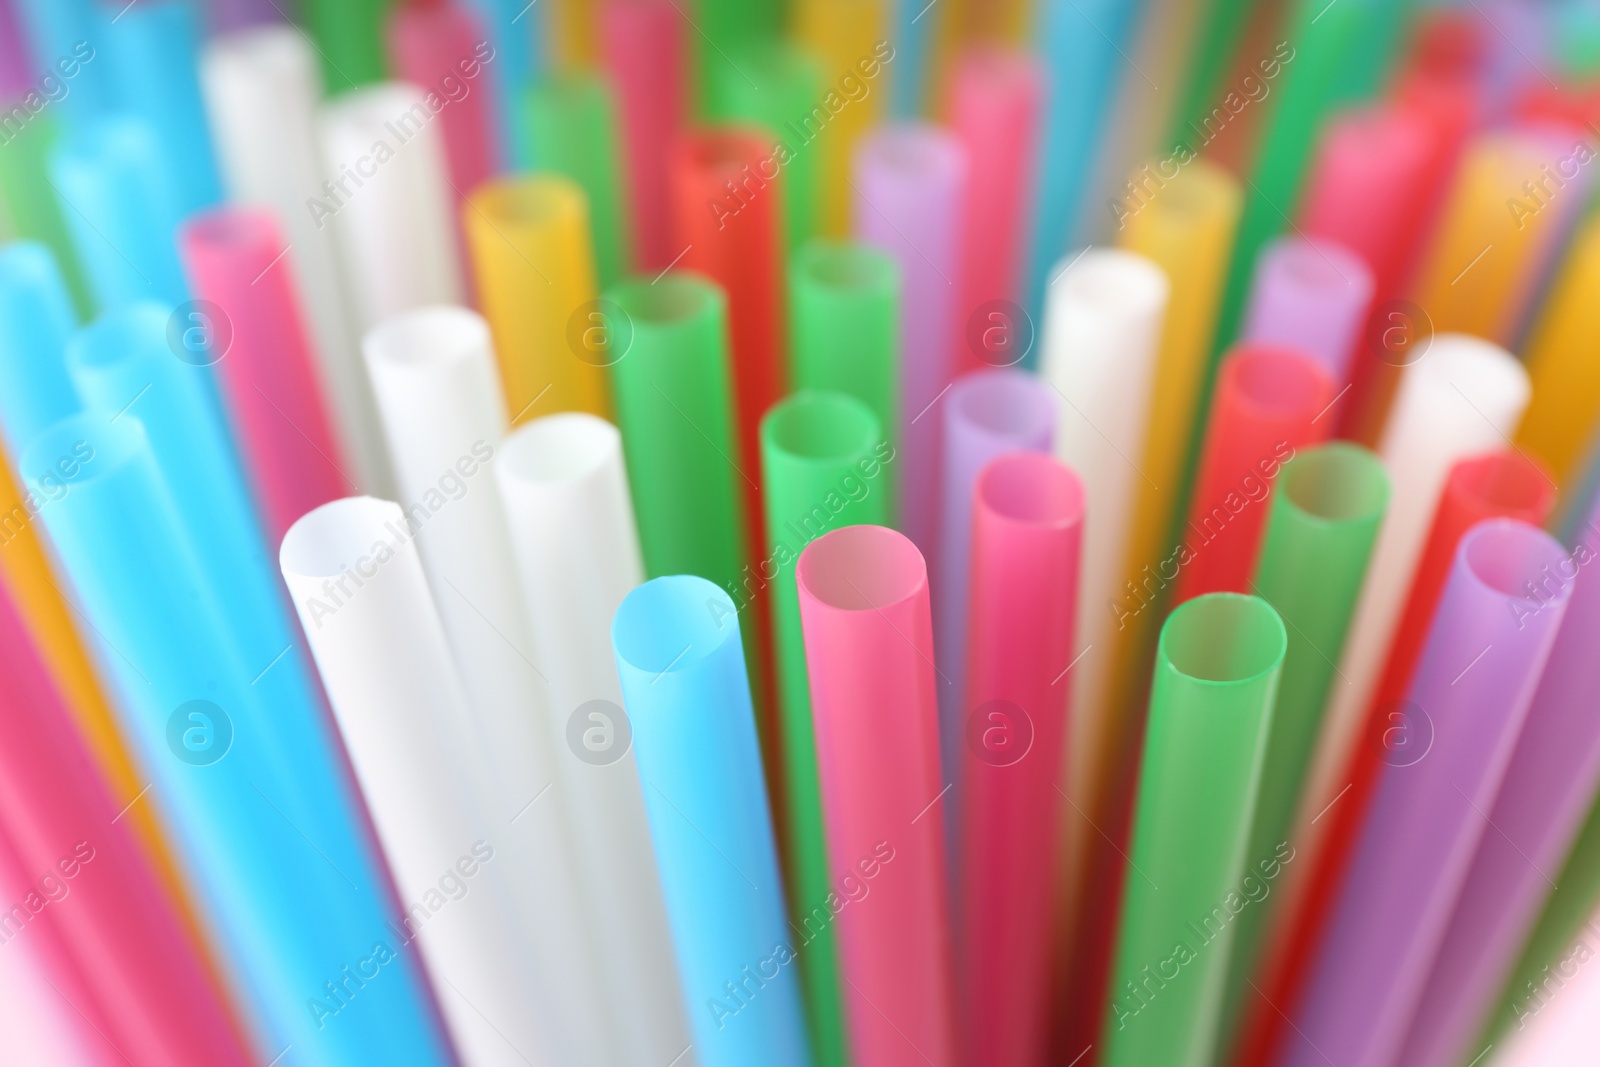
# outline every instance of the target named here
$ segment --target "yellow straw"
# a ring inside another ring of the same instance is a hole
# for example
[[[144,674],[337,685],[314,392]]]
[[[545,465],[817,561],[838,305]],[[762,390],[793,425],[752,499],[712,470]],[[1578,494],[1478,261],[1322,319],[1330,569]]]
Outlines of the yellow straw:
[[[1595,344],[1600,333],[1600,225],[1600,216],[1587,223],[1574,243],[1524,353],[1532,383],[1532,398],[1518,435],[1518,444],[1545,462],[1557,484],[1564,485],[1573,474],[1600,415],[1600,359],[1596,359]]]
[[[508,416],[513,423],[562,411],[583,411],[609,418],[610,408],[605,366],[610,331],[619,326],[596,301],[597,285],[589,232],[588,206],[580,187],[566,178],[538,175],[487,183],[474,192],[463,209],[469,250],[477,282],[480,305],[490,325],[500,367]]]
[[[833,114],[814,144],[800,150],[822,152],[821,229],[824,236],[843,237],[849,234],[851,191],[849,182],[852,149],[863,132],[879,120],[887,87],[887,71],[871,82],[863,78],[856,64],[880,59],[875,46],[888,40],[888,15],[885,0],[800,0],[794,15],[796,38],[821,59],[825,94],[817,106]],[[867,94],[852,100],[840,86],[846,77],[869,88]]]

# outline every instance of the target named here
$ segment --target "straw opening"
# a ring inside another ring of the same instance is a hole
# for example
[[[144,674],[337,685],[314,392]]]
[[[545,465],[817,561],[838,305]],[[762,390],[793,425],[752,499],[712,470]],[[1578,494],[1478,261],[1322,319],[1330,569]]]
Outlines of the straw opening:
[[[1043,453],[1016,452],[1003,455],[991,461],[980,474],[977,485],[979,499],[985,507],[1004,518],[1020,524],[1053,527],[1066,527],[1083,520],[1085,504],[1082,482],[1069,468]]]
[[[575,215],[582,207],[581,189],[568,179],[551,174],[493,182],[479,188],[470,198],[472,205],[489,217],[510,226],[528,226],[551,223]]]
[[[1331,522],[1344,522],[1371,519],[1381,515],[1387,504],[1389,485],[1382,463],[1375,454],[1361,447],[1335,443],[1299,454],[1285,467],[1280,484],[1290,504],[1311,517]]]
[[[868,290],[884,288],[893,282],[895,268],[892,261],[882,253],[865,245],[838,243],[814,243],[802,253],[801,268],[810,279],[822,285],[841,290]]]
[[[682,672],[702,662],[731,640],[737,643],[739,634],[734,606],[725,592],[709,581],[695,576],[671,576],[654,579],[635,588],[622,602],[612,622],[612,637],[617,656],[638,671],[659,675]]]
[[[1065,277],[1069,292],[1078,302],[1090,305],[1097,309],[1125,315],[1154,313],[1168,298],[1169,286],[1166,277],[1154,263],[1139,255],[1115,250],[1097,250],[1086,255]]]
[[[1280,663],[1287,646],[1286,630],[1278,614],[1267,602],[1256,597],[1229,593],[1217,593],[1194,598],[1173,610],[1161,632],[1162,655],[1176,671],[1199,681],[1215,683],[1239,683],[1257,678]]]
[[[1329,383],[1326,375],[1315,361],[1302,353],[1289,349],[1258,349],[1245,350],[1233,357],[1232,376],[1244,399],[1254,407],[1276,414],[1293,416],[1320,407]]]
[[[406,521],[399,504],[368,496],[338,499],[313,509],[294,523],[284,535],[280,548],[280,564],[285,571],[311,578],[335,577],[352,568],[357,560],[372,553],[378,542],[394,547],[395,530],[404,530]]]
[[[153,347],[159,346],[165,349],[169,311],[152,302],[139,302],[107,313],[79,331],[68,341],[66,357],[69,365],[84,369],[113,367],[141,359]]]
[[[911,541],[898,532],[881,526],[861,525],[834,530],[808,545],[797,563],[796,581],[817,600],[834,609],[852,611],[879,610],[909,598],[926,585],[926,569],[923,557]]]
[[[534,483],[558,483],[575,481],[596,470],[620,450],[620,436],[616,428],[604,419],[583,413],[563,413],[534,420],[509,435],[500,446],[499,467],[511,478]]]
[[[874,416],[864,403],[846,394],[808,390],[784,400],[770,410],[763,422],[765,437],[774,447],[794,458],[821,461],[847,461],[871,447],[879,433]]]
[[[1055,414],[1049,397],[1042,392],[1037,378],[1024,372],[1009,370],[994,370],[972,373],[956,386],[952,398],[958,418],[992,434],[1032,435],[1035,431],[1046,430],[1053,424]]]
[[[1489,511],[1505,513],[1534,522],[1542,521],[1552,505],[1556,490],[1551,480],[1535,462],[1514,453],[1495,453],[1460,462],[1451,472],[1450,485],[1452,490],[1465,494]]]
[[[636,325],[666,325],[679,323],[704,315],[719,298],[717,290],[708,282],[700,278],[679,274],[669,274],[654,283],[630,282],[618,286],[611,295]]]
[[[455,362],[487,349],[490,344],[489,327],[481,316],[464,308],[444,305],[413,310],[387,320],[372,329],[366,336],[363,347],[369,359],[391,365],[418,367]]]
[[[1535,603],[1546,603],[1569,595],[1573,583],[1561,578],[1568,557],[1558,541],[1543,530],[1519,519],[1488,519],[1474,526],[1463,536],[1458,552],[1471,576],[1494,593]],[[1541,594],[1537,599],[1530,595],[1530,586]]]

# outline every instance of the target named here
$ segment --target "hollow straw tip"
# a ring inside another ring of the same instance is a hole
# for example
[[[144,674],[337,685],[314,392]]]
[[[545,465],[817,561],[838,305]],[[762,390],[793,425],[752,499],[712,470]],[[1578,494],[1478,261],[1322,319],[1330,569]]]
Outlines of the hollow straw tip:
[[[1369,449],[1351,442],[1336,441],[1300,452],[1285,464],[1279,479],[1278,507],[1293,509],[1305,523],[1326,527],[1379,521],[1387,509],[1390,492],[1389,476],[1381,458]]]
[[[878,525],[855,525],[832,530],[811,542],[801,553],[796,566],[796,578],[803,605],[809,601],[826,610],[853,612],[880,611],[928,594],[926,562],[914,543],[898,531]]]
[[[284,534],[279,547],[279,566],[286,577],[317,579],[336,577],[350,570],[357,558],[374,550],[379,541],[394,553],[402,552],[407,542],[397,536],[395,531],[410,529],[399,503],[368,496],[353,496],[331,501],[310,510],[294,522]]]
[[[657,679],[689,673],[722,650],[733,648],[743,666],[738,615],[730,595],[711,581],[691,574],[658,577],[633,588],[619,606],[611,623],[611,637],[619,668]]]
[[[320,84],[320,73],[316,66],[315,52],[302,32],[288,22],[270,22],[236,29],[211,37],[202,51],[200,65],[202,77],[211,78],[226,70],[239,69],[254,72],[275,83],[287,78]]]
[[[242,261],[245,270],[258,270],[288,251],[276,215],[267,209],[230,204],[202,211],[186,219],[179,229],[179,243],[188,256],[196,260],[199,270],[215,269],[217,262]],[[257,274],[252,280],[252,285],[261,278]]]
[[[369,366],[382,372],[430,376],[456,371],[475,360],[493,363],[493,348],[489,324],[479,313],[458,305],[438,304],[414,308],[384,319],[368,331],[362,340],[362,350]]]
[[[1371,297],[1374,285],[1371,269],[1362,258],[1343,244],[1330,238],[1290,235],[1274,241],[1263,250],[1258,261],[1258,275],[1263,276],[1275,275],[1281,283],[1326,300],[1348,301],[1352,307],[1364,308]]]
[[[1056,427],[1058,413],[1055,392],[1035,374],[1013,367],[972,370],[958,377],[950,390],[946,419],[949,425],[962,427],[974,433],[1008,441],[1036,442],[1046,447]]]
[[[1280,669],[1287,649],[1287,631],[1277,611],[1264,599],[1252,595],[1224,592],[1204,594],[1182,603],[1169,614],[1159,636],[1158,663],[1189,682],[1205,686],[1245,685],[1262,680]]]
[[[828,467],[853,461],[858,455],[869,450],[882,439],[882,427],[871,408],[853,395],[827,390],[806,389],[792,394],[772,406],[763,417],[760,428],[762,444],[789,462]]]
[[[1524,620],[1553,605],[1563,604],[1570,598],[1575,582],[1562,574],[1562,567],[1569,562],[1569,554],[1551,534],[1537,526],[1516,518],[1495,517],[1483,520],[1470,528],[1462,537],[1454,554],[1452,572],[1470,581],[1487,597],[1503,597],[1521,629]],[[1516,610],[1520,603],[1528,614],[1518,615]]]
[[[142,423],[130,416],[109,423],[103,415],[82,413],[58,421],[43,429],[18,457],[17,467],[29,490],[37,496],[41,510],[68,496],[73,490],[107,478],[148,451],[149,446]]]
[[[1084,313],[1124,322],[1147,319],[1162,313],[1170,297],[1171,286],[1165,271],[1154,261],[1140,253],[1116,248],[1093,248],[1086,252],[1063,256],[1051,270],[1050,290],[1052,303]]]
[[[912,121],[885,125],[861,138],[855,149],[854,173],[864,176],[877,176],[900,187],[912,185],[948,188],[964,183],[969,167],[966,148],[952,131],[932,123]]]
[[[1001,454],[990,461],[979,473],[975,490],[978,510],[992,521],[1032,529],[1059,531],[1083,525],[1086,511],[1086,493],[1082,481],[1074,470],[1049,454],[1029,451],[1015,451]]]
[[[837,297],[888,298],[897,294],[900,283],[900,270],[898,262],[876,246],[855,241],[814,238],[803,245],[793,256],[792,269],[795,277],[811,283]]]
[[[614,424],[598,416],[582,412],[563,412],[535,419],[512,431],[500,445],[497,471],[506,481],[547,486],[578,483],[594,475],[615,457],[620,463],[622,449],[620,432]]]
[[[492,230],[498,239],[516,238],[527,240],[535,236],[557,233],[561,228],[587,227],[588,213],[587,199],[580,185],[567,176],[552,172],[493,179],[471,190],[462,211],[469,226],[481,222]]]
[[[636,338],[641,334],[665,333],[698,321],[726,322],[727,298],[721,286],[705,275],[675,268],[654,281],[640,276],[619,281],[606,292],[605,297],[618,305],[627,317]]]
[[[1407,372],[1403,390],[1430,399],[1439,394],[1457,402],[1463,400],[1477,411],[1479,416],[1499,425],[1496,416],[1507,419],[1526,407],[1531,394],[1531,381],[1524,366],[1504,348],[1492,342],[1469,334],[1445,333],[1436,336],[1425,354]]]
[[[149,366],[152,373],[163,369],[159,361],[164,358],[177,362],[177,358],[168,347],[167,333],[172,316],[172,308],[153,301],[137,301],[112,309],[76,331],[68,340],[65,352],[66,366],[74,374],[126,371],[139,366]]]
[[[1307,415],[1315,417],[1334,396],[1334,381],[1321,362],[1304,350],[1286,345],[1245,342],[1235,346],[1228,355],[1223,371],[1225,381],[1232,386],[1230,392],[1243,414],[1266,420]]]

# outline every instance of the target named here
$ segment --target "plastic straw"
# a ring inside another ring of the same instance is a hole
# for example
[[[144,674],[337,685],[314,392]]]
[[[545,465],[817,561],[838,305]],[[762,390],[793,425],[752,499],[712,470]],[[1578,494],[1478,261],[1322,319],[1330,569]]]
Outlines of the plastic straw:
[[[957,780],[956,801],[960,800],[961,784],[957,779],[965,715],[966,661],[975,488],[981,471],[997,456],[1012,451],[1050,452],[1054,444],[1059,412],[1058,394],[1034,375],[1012,368],[991,368],[960,376],[951,389],[940,414],[943,420],[944,455],[941,465],[941,526],[936,568],[940,596],[935,617],[936,648],[941,677],[939,696],[943,765],[948,780]]]
[[[1600,778],[1600,733],[1590,709],[1597,682],[1597,664],[1589,641],[1600,605],[1600,589],[1583,568],[1595,559],[1600,540],[1593,513],[1581,537],[1549,576],[1541,575],[1532,590],[1542,602],[1560,582],[1573,582],[1573,591],[1490,817],[1501,832],[1483,836],[1409,1030],[1402,1061],[1428,1067],[1456,1064],[1482,1046],[1469,1046],[1476,1025],[1488,1012],[1544,902],[1555,891],[1549,877],[1560,876],[1563,888],[1569,881],[1558,869],[1577,835]]]
[[[1533,398],[1516,442],[1544,461],[1559,484],[1569,484],[1588,439],[1600,423],[1600,371],[1591,360],[1583,360],[1584,340],[1600,328],[1599,310],[1589,296],[1600,283],[1600,222],[1591,222],[1579,233],[1548,295],[1523,352],[1533,384]]]
[[[305,35],[290,25],[264,26],[211,40],[201,55],[201,77],[225,180],[231,200],[273,208],[293,254],[299,302],[315,341],[312,347],[348,472],[363,488],[387,493],[390,482],[374,405],[362,362],[333,227],[317,206],[327,195],[321,184],[341,176],[324,169],[316,132],[316,110],[322,91],[317,55]]]
[[[72,898],[71,906],[52,910],[44,921],[58,933],[109,1026],[104,1036],[119,1050],[142,1061],[176,1064],[244,1064],[251,1061],[223,1001],[178,914],[126,826],[115,824],[124,801],[112,797],[98,776],[9,596],[0,595],[0,649],[7,685],[0,709],[8,742],[0,751],[0,837],[8,838],[23,867],[36,879],[30,890],[56,903]],[[33,932],[8,926],[8,938]],[[7,914],[8,923],[16,923],[15,910]],[[29,906],[25,921],[36,921]]]
[[[1083,574],[1076,609],[1076,661],[1067,684],[1073,692],[1071,767],[1065,790],[1081,813],[1092,809],[1107,772],[1100,765],[1109,738],[1108,705],[1115,636],[1125,624],[1110,608],[1120,599],[1119,585],[1136,495],[1142,484],[1153,375],[1171,288],[1165,275],[1151,260],[1122,250],[1094,249],[1070,267],[1049,290],[1041,373],[1059,400],[1055,455],[1081,478],[1091,518],[1083,530]],[[1073,855],[1078,862],[1092,828],[1073,819]],[[1067,910],[1072,911],[1077,885],[1071,885]],[[1083,876],[1074,869],[1073,884]]]
[[[381,34],[384,17],[392,0],[303,0],[300,14],[322,60],[323,79],[335,95],[380,81],[387,73]]]
[[[547,36],[544,26],[545,13],[537,7],[528,8],[519,0],[465,0],[467,6],[475,10],[489,42],[494,49],[494,60],[483,73],[490,87],[502,153],[501,166],[514,171],[524,170],[531,164],[531,158],[517,93],[518,88],[531,84],[544,65]]]
[[[1303,451],[1281,471],[1249,588],[1283,617],[1289,637],[1262,768],[1261,782],[1246,855],[1254,857],[1270,856],[1281,843],[1292,847],[1289,832],[1330,688],[1341,684],[1336,668],[1370,555],[1389,502],[1389,479],[1378,457],[1362,447],[1337,442]],[[1254,999],[1245,985],[1254,973],[1268,916],[1277,909],[1278,899],[1269,894],[1241,914],[1234,937],[1218,1040],[1218,1055],[1227,1060],[1242,1004]]]
[[[1483,813],[1492,806],[1569,598],[1571,583],[1548,582],[1542,600],[1525,596],[1524,581],[1541,581],[1566,557],[1559,544],[1540,530],[1515,520],[1495,519],[1478,524],[1462,540],[1415,678],[1404,701],[1392,710],[1388,729],[1378,741],[1388,764],[1312,979],[1299,1010],[1284,1062],[1295,1065],[1315,1062],[1388,1063],[1397,1054],[1480,839],[1489,828]],[[1476,671],[1471,685],[1455,685],[1464,669]]]
[[[775,405],[762,422],[762,473],[767,492],[768,553],[762,569],[776,571],[772,611],[784,768],[784,839],[788,842],[791,921],[805,932],[807,951],[800,962],[814,1047],[821,1062],[844,1063],[847,1055],[838,972],[837,943],[831,923],[818,924],[808,909],[826,898],[831,889],[810,694],[794,564],[805,545],[832,528],[885,521],[889,500],[888,474],[894,454],[873,411],[856,398],[841,393],[802,391]]]
[[[907,1044],[934,1062],[953,1063],[956,1052],[951,935],[948,922],[944,831],[937,806],[947,789],[940,774],[933,641],[926,567],[909,539],[882,526],[856,526],[830,532],[802,552],[796,573],[805,638],[831,871],[838,891],[851,901],[836,914],[843,977],[851,990],[844,1003],[854,1061],[861,1064],[909,1062]]]
[[[1295,237],[1281,239],[1266,246],[1260,255],[1241,337],[1244,341],[1296,349],[1316,358],[1338,390],[1349,380],[1350,366],[1373,296],[1373,273],[1355,253],[1329,240],[1313,241]]]
[[[440,990],[441,1007],[455,1043],[468,1066],[522,1063],[530,1055],[559,1062],[577,1054],[559,1039],[557,1004],[531,973],[533,958],[513,875],[518,856],[502,818],[479,806],[485,765],[465,693],[451,657],[405,514],[397,504],[367,497],[338,500],[309,513],[286,534],[279,560],[404,904],[406,914],[386,931],[398,953],[415,940]],[[539,856],[543,862],[562,863],[562,857]]]
[[[817,236],[822,159],[820,150],[808,146],[807,119],[813,119],[812,108],[825,98],[823,67],[816,55],[784,42],[760,42],[730,56],[730,61],[711,67],[712,87],[711,113],[719,119],[759,127],[770,136],[774,146],[783,145],[778,157],[784,168],[779,190],[784,206],[784,246],[791,252]]]
[[[501,169],[504,152],[494,110],[493,89],[484,74],[499,58],[485,34],[479,16],[469,8],[447,4],[401,6],[388,18],[387,33],[389,51],[397,78],[425,88],[441,100],[440,120],[453,202],[462,200]]]
[[[1101,1063],[1114,1067],[1149,1064],[1196,1065],[1208,1062],[1219,1021],[1224,981],[1238,911],[1276,874],[1286,856],[1280,851],[1257,857],[1246,852],[1287,639],[1284,623],[1264,599],[1223,593],[1204,596],[1178,606],[1163,624],[1156,662],[1134,820],[1109,1007],[1103,1025]]]
[[[1138,5],[1132,0],[1044,0],[1037,17],[1039,45],[1048,73],[1043,122],[1036,173],[1033,180],[1032,233],[1028,248],[1027,297],[1023,305],[1036,315],[1043,310],[1051,272],[1066,248],[1079,214],[1092,159],[1107,118],[1122,58],[1121,49],[1128,37]]]
[[[41,113],[18,133],[0,143],[0,215],[5,215],[15,237],[45,243],[57,258],[67,282],[75,306],[80,313],[87,313],[91,305],[87,284],[77,263],[76,254],[64,217],[69,208],[63,205],[48,180],[47,158],[56,141],[57,127],[49,113]]]
[[[854,168],[854,233],[857,239],[885,250],[899,265],[901,279],[898,419],[893,431],[902,456],[897,507],[898,525],[926,557],[932,557],[939,519],[938,494],[942,419],[929,411],[953,380],[955,344],[962,328],[958,301],[962,285],[961,208],[965,201],[969,167],[961,144],[951,133],[932,126],[911,124],[883,128],[864,139],[857,151]]]
[[[526,97],[526,112],[534,166],[543,172],[553,172],[570,178],[582,188],[587,202],[595,265],[601,289],[608,288],[633,268],[636,260],[632,230],[620,174],[620,142],[617,110],[608,81],[596,73],[578,73],[554,78],[533,87]]]
[[[384,82],[339,96],[322,107],[317,121],[328,185],[306,210],[335,233],[358,334],[392,316],[419,306],[461,301],[462,277],[451,219],[452,194],[448,183],[443,136],[421,88],[401,82]],[[332,6],[324,1],[317,10]]]
[[[218,375],[270,542],[277,542],[297,518],[317,506],[357,490],[345,467],[321,393],[297,296],[296,263],[271,212],[229,208],[191,218],[180,233],[180,244],[196,295],[222,311],[219,322],[200,308],[178,318],[178,330],[197,338],[210,332],[210,351],[198,358],[208,359],[220,353]]]
[[[204,572],[168,486],[136,416],[126,414],[113,423],[97,412],[58,423],[39,438],[20,462],[34,493],[55,498],[40,512],[81,606],[107,653],[102,660],[125,698],[120,710],[179,841],[187,872],[204,906],[207,929],[231,964],[223,973],[236,999],[252,1008],[256,1055],[270,1058],[292,1043],[312,1063],[331,1064],[371,1055],[443,1064],[448,1058],[418,971],[406,958],[389,957],[382,982],[356,983],[362,960],[374,963],[374,946],[391,914],[380,872],[349,826],[350,801],[329,765],[327,742],[301,724],[301,709],[271,693],[274,675],[296,665],[292,654],[268,671],[239,657],[225,613],[227,592]]]
[[[984,468],[975,486],[971,604],[962,778],[959,919],[961,1041],[968,1064],[1037,1063],[1044,1045],[1054,899],[1061,784],[1070,692],[1061,675],[1076,653],[1075,620],[1086,497],[1084,486],[1070,468],[1048,457],[1015,453],[996,458]]]
[[[756,42],[770,40],[777,36],[783,6],[770,0],[701,0],[696,6],[698,32],[692,35],[692,55],[694,59],[698,112],[707,113],[714,98],[714,86],[718,66],[730,61],[730,55]]]
[[[810,1063],[795,958],[806,946],[791,942],[739,632],[738,613],[726,593],[701,577],[675,576],[656,579],[636,588],[621,604],[612,623],[612,640],[635,751],[697,1062],[704,1067],[737,1067],[754,1062],[797,1067]]]
[[[77,322],[61,272],[49,250],[38,243],[21,241],[0,246],[0,430],[11,456],[16,457],[49,425],[76,412],[81,405],[64,366],[65,345]]]
[[[759,424],[766,411],[785,393],[788,376],[784,353],[785,334],[780,179],[775,189],[768,173],[777,169],[766,137],[755,130],[715,129],[687,137],[680,145],[674,163],[674,202],[677,236],[687,247],[681,259],[682,268],[703,274],[722,288],[727,298],[729,371],[736,400],[738,455],[753,465],[760,454]],[[754,543],[759,543],[762,524],[760,493],[758,489],[746,495],[746,523]]]
[[[1246,343],[1236,348],[1222,366],[1189,517],[1176,563],[1181,567],[1175,594],[1177,602],[1212,591],[1246,592],[1269,509],[1265,503],[1282,464],[1292,458],[1298,448],[1318,443],[1329,435],[1332,421],[1324,417],[1335,396],[1335,385],[1323,365],[1299,350]]]
[[[64,60],[89,58],[88,64],[80,68],[80,79],[75,79],[73,90],[60,103],[65,120],[74,124],[88,121],[115,105],[115,90],[107,64],[94,65],[94,58],[104,58],[95,42],[103,42],[94,0],[14,0],[18,20],[27,37],[35,71],[41,73]]]
[[[50,986],[61,982],[60,969],[40,945],[26,943],[9,946],[0,958],[0,1024],[7,1036],[7,1052],[22,1063],[70,1063],[80,1067],[110,1067],[121,1060],[117,1052],[103,1037],[95,1034],[90,1022]],[[10,889],[26,885],[26,874],[15,873],[14,864],[0,840],[0,874],[8,899],[13,899]]]
[[[508,823],[497,832],[507,845],[508,882],[531,940],[532,967],[551,1013],[545,1025],[586,1058],[606,1056],[613,1029],[600,997],[601,980],[573,839],[568,800],[559,783],[556,748],[565,717],[550,714],[548,681],[532,658],[533,640],[519,594],[510,531],[490,464],[507,428],[487,322],[465,308],[424,308],[389,320],[368,334],[362,342],[407,519],[467,701],[468,723],[482,743],[493,777],[482,793],[486,818]],[[543,797],[537,810],[526,809],[535,796]]]
[[[224,33],[252,26],[284,21],[287,16],[275,6],[274,0],[212,0],[208,10],[210,24],[214,31]]]
[[[807,144],[794,146],[800,152],[811,150],[811,139],[822,135],[815,148],[821,159],[820,235],[837,238],[845,236],[853,224],[856,234],[861,234],[861,207],[851,201],[860,199],[861,191],[849,189],[852,176],[860,174],[855,152],[884,114],[888,79],[882,77],[884,64],[892,64],[896,53],[888,33],[887,0],[803,0],[796,4],[791,19],[793,37],[821,60],[827,92],[822,98],[811,102],[801,122]]]
[[[609,0],[600,11],[601,48],[605,71],[616,93],[619,135],[625,160],[629,215],[634,225],[636,269],[653,274],[668,267],[680,248],[674,246],[670,184],[671,154],[684,121],[687,89],[684,66],[686,26],[673,0]]]
[[[604,304],[598,304],[588,234],[588,215],[581,189],[565,178],[535,176],[494,182],[478,190],[464,210],[476,284],[482,308],[492,327],[508,415],[514,425],[532,415],[571,410],[608,415],[609,399],[604,368],[627,353],[626,328]]]
[[[175,305],[184,298],[186,289],[173,237],[183,212],[169,162],[160,157],[160,143],[150,125],[133,117],[113,116],[73,130],[52,153],[49,178],[57,190],[77,261],[82,267],[95,304],[103,311],[137,300],[156,300]]]
[[[620,1014],[621,1050],[628,1062],[668,1062],[690,1042],[654,856],[609,637],[610,620],[628,591],[644,580],[618,429],[597,417],[575,412],[536,419],[506,438],[494,467],[533,641],[530,653],[549,677],[551,723],[566,739],[555,753],[575,830],[574,841],[594,907],[606,978],[614,1000],[627,1006]]]
[[[1024,209],[1029,202],[1045,87],[1045,71],[1029,53],[979,46],[961,56],[952,78],[951,125],[964,146],[971,168],[964,207],[964,266],[960,312],[964,324],[977,317],[981,329],[996,324],[1018,331],[1025,328],[1016,314],[1023,293]],[[970,325],[958,341],[955,365],[965,371],[985,366],[985,349],[969,343]],[[1005,307],[989,306],[1004,301]]]
[[[816,241],[802,248],[791,260],[789,271],[790,332],[789,343],[794,388],[833,391],[854,395],[872,410],[884,434],[892,434],[899,425],[898,408],[900,393],[898,383],[901,277],[898,262],[879,249],[863,243]],[[892,514],[897,497],[890,491],[885,514]],[[891,490],[898,471],[888,469],[884,475]]]
[[[1579,971],[1579,961],[1589,959],[1584,950],[1592,953],[1600,923],[1600,914],[1591,910],[1583,914],[1579,942],[1568,947],[1569,955],[1547,968],[1542,976],[1545,984],[1528,1002],[1526,1028],[1508,1037],[1492,1063],[1499,1067],[1580,1067],[1591,1054],[1594,1044],[1594,1020],[1600,1012],[1600,971],[1591,968]],[[1560,998],[1552,1001],[1550,989]]]
[[[114,86],[116,109],[144,120],[155,134],[161,159],[168,162],[180,216],[215,205],[222,200],[223,191],[197,73],[201,34],[197,5],[189,0],[153,0],[121,10],[93,37],[106,45],[104,59]]]

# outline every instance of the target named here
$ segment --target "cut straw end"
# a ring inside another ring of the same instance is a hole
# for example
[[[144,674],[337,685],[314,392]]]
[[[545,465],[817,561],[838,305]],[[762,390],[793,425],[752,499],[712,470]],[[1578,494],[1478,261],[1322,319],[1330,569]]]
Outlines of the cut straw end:
[[[657,676],[688,672],[731,643],[737,647],[740,639],[735,608],[727,593],[713,583],[695,576],[680,575],[657,578],[635,588],[623,601],[612,623],[612,638],[617,658],[638,672]]]
[[[1230,593],[1215,593],[1198,597],[1175,608],[1160,632],[1160,657],[1172,670],[1197,682],[1232,685],[1256,680],[1280,666],[1287,648],[1287,632],[1277,612],[1259,597]]]
[[[811,543],[802,553],[797,564],[796,578],[801,590],[828,608],[845,611],[876,611],[907,601],[922,592],[928,580],[922,555],[907,537],[883,526],[861,525],[833,531]]]

